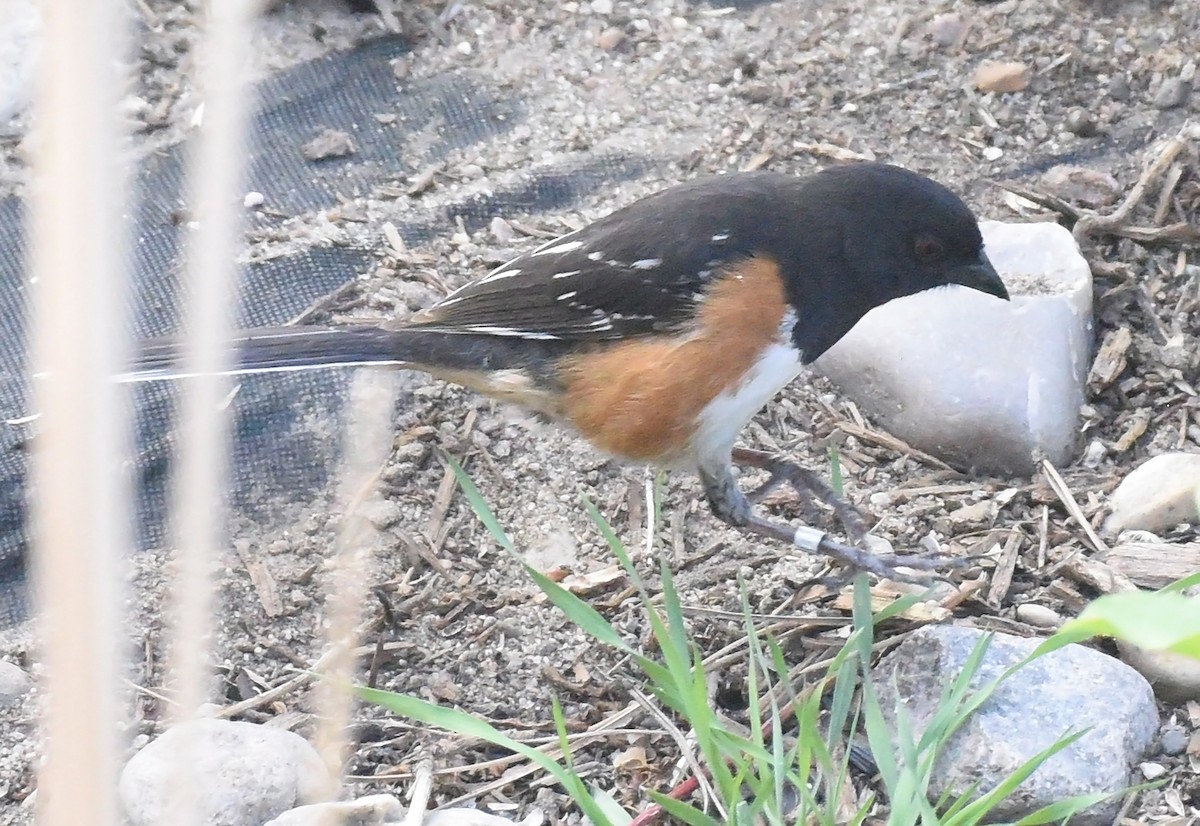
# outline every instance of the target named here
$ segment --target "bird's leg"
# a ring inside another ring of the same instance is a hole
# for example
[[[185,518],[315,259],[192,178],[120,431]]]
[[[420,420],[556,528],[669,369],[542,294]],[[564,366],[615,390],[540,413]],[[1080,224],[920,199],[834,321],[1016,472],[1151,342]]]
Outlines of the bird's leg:
[[[916,577],[897,571],[898,567],[929,571],[957,567],[964,561],[948,557],[932,557],[927,555],[877,554],[836,541],[823,531],[806,526],[793,527],[783,521],[775,521],[755,514],[751,503],[737,485],[731,466],[727,461],[701,467],[699,472],[711,509],[716,516],[727,523],[759,535],[776,539],[810,553],[825,555],[854,569],[870,572],[882,577],[903,581],[922,581]]]
[[[765,483],[748,494],[749,501],[756,503],[780,485],[786,483],[800,494],[809,496],[830,507],[854,543],[860,542],[869,530],[861,513],[851,504],[841,497],[815,474],[795,463],[766,452],[744,448],[734,448],[732,452],[733,463],[767,471],[770,475]]]

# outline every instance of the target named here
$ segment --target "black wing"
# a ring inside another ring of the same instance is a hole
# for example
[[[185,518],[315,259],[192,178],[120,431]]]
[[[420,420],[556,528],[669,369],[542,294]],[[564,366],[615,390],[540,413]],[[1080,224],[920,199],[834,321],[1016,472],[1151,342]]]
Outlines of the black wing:
[[[580,229],[515,258],[477,281],[467,284],[413,319],[413,325],[448,332],[582,341],[614,339],[685,327],[694,315],[697,301],[726,267],[760,252],[770,234],[773,216],[794,191],[798,178],[771,173],[744,173],[694,181],[654,194]]]

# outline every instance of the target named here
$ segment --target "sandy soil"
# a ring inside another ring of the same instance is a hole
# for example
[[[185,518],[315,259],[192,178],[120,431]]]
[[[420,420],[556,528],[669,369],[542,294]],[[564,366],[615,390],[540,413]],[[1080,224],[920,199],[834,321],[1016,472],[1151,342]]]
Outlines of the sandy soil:
[[[1200,94],[1178,97],[1172,88],[1200,55],[1200,4],[1042,0],[919,3],[915,0],[746,3],[739,10],[675,0],[547,3],[485,1],[451,7],[408,5],[403,22],[419,43],[396,71],[402,83],[458,72],[520,94],[529,106],[528,120],[501,139],[451,155],[418,198],[352,198],[366,221],[324,217],[342,241],[372,244],[378,263],[332,311],[338,317],[382,317],[410,312],[438,294],[437,278],[451,288],[539,239],[491,228],[469,235],[455,228],[402,256],[386,249],[381,224],[519,180],[524,171],[590,153],[650,152],[665,163],[639,180],[615,185],[533,228],[558,233],[666,184],[702,173],[753,167],[804,172],[842,154],[890,160],[930,174],[963,194],[982,216],[1014,221],[1040,212],[1009,197],[994,180],[1053,190],[1046,170],[1067,162],[1113,178],[1120,193],[1133,185],[1154,143],[1199,114]],[[460,705],[529,740],[551,735],[550,698],[557,695],[576,730],[597,723],[629,702],[629,666],[566,623],[479,525],[439,457],[442,450],[462,460],[526,559],[540,569],[589,574],[611,566],[611,555],[580,504],[587,495],[633,549],[645,544],[644,473],[615,465],[560,429],[422,376],[405,375],[395,443],[380,484],[387,500],[372,511],[376,534],[364,644],[380,648],[362,664],[375,685]],[[990,563],[962,577],[989,576],[988,584],[954,611],[974,623],[1018,633],[1038,633],[1015,617],[1016,605],[1033,601],[1071,617],[1097,592],[1063,561],[1089,545],[1045,478],[969,479],[894,447],[820,379],[796,383],[746,431],[746,443],[797,457],[824,470],[829,445],[839,446],[849,497],[880,520],[879,532],[900,548],[938,547],[955,555],[1003,547],[1016,566],[1011,582],[995,584]],[[1196,251],[1104,239],[1089,254],[1107,265],[1096,281],[1097,341],[1124,326],[1132,333],[1123,371],[1090,385],[1079,460],[1060,471],[1090,521],[1104,517],[1104,495],[1139,461],[1167,450],[1200,450],[1199,290]],[[216,669],[223,704],[243,701],[309,667],[320,654],[322,581],[340,516],[337,505],[297,513],[291,529],[266,535],[258,525],[240,523],[223,570]],[[726,529],[709,517],[691,477],[666,478],[657,548],[674,570],[699,643],[711,652],[739,636],[739,574],[754,610],[844,616],[827,591],[803,586],[822,566]],[[404,790],[419,757],[433,757],[438,803],[467,795],[498,772],[460,770],[494,756],[478,744],[404,724],[365,707],[357,712],[350,790]],[[139,37],[139,103],[131,107],[149,147],[179,139],[194,103],[187,76],[195,35],[195,4],[149,0]],[[379,34],[380,22],[330,3],[287,3],[262,25],[262,66],[267,71]],[[581,748],[576,761],[627,804],[670,782],[676,752],[670,738],[631,733]],[[162,598],[170,568],[165,552],[135,559],[131,646],[137,653],[132,682],[155,691],[163,684]],[[6,823],[28,821],[35,697],[0,714],[0,794]],[[551,788],[523,779],[479,795],[478,804],[516,813],[535,803],[558,816],[564,805]],[[588,597],[631,641],[644,641],[648,630],[622,578]],[[1028,88],[1015,94],[982,94],[971,80],[982,60],[1019,61],[1032,70]],[[310,692],[302,688],[241,715],[309,732],[313,724]],[[163,708],[149,693],[136,695],[130,734],[141,741],[160,730]],[[1186,757],[1159,756],[1184,802],[1200,796]],[[1196,218],[1200,187],[1193,156],[1170,206]],[[835,638],[810,629],[787,643],[796,659],[819,658]],[[1168,793],[1143,793],[1130,814],[1142,819],[1173,814]],[[736,718],[742,687],[732,666],[717,697]],[[647,767],[614,769],[612,756],[632,744],[646,748]],[[3,144],[8,186],[22,187],[19,143]],[[37,658],[18,632],[3,652],[25,665]],[[1195,728],[1187,708],[1164,708],[1164,718]],[[783,516],[801,513],[786,494],[771,504]],[[287,229],[306,238],[312,229],[298,222]],[[1136,217],[1151,224],[1154,203]]]

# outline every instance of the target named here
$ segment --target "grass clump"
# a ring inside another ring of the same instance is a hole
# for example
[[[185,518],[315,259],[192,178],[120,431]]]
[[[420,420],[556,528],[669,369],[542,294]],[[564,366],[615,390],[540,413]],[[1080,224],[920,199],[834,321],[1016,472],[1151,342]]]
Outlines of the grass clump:
[[[1079,738],[1083,732],[1064,737],[989,792],[930,803],[928,791],[938,753],[965,721],[1020,664],[982,687],[972,687],[989,640],[982,640],[960,675],[947,686],[938,711],[919,738],[901,708],[894,711],[894,729],[887,721],[869,676],[877,626],[902,612],[920,597],[903,598],[872,614],[868,582],[861,574],[854,584],[853,624],[848,638],[820,677],[799,689],[786,678],[790,670],[778,641],[760,634],[743,589],[742,608],[747,652],[748,725],[744,730],[721,718],[709,704],[709,675],[700,648],[689,638],[683,607],[666,564],[660,567],[661,591],[653,595],[611,526],[594,505],[586,501],[586,511],[637,589],[659,656],[651,657],[629,644],[602,615],[584,601],[522,561],[529,576],[563,614],[591,638],[628,656],[641,672],[651,697],[685,735],[694,777],[670,793],[649,792],[654,806],[635,815],[626,811],[608,791],[587,784],[575,771],[561,704],[552,700],[558,740],[555,748],[537,748],[517,741],[470,713],[400,694],[360,687],[360,696],[414,721],[478,738],[523,756],[553,776],[592,824],[643,824],[658,815],[696,826],[802,823],[854,826],[886,812],[887,824],[939,824],[965,826],[986,821],[989,813],[1044,761]],[[851,776],[852,743],[866,738],[887,803],[879,807],[873,793],[857,794]],[[506,551],[517,553],[501,524],[462,467],[449,460],[467,499],[487,530]],[[1106,797],[1093,795],[1060,802],[1021,820],[1021,824],[1056,823]],[[1035,656],[1060,646],[1050,641]],[[650,517],[657,524],[657,492]]]

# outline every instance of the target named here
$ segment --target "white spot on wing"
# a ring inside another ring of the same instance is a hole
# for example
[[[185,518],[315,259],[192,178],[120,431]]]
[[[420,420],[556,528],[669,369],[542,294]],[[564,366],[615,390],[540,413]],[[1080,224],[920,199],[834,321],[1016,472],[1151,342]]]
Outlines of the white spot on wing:
[[[577,295],[577,291],[571,291],[560,294],[556,298],[557,301],[565,301],[569,300],[573,298]]]
[[[662,258],[652,258],[634,261],[631,266],[635,269],[644,270],[656,268],[662,264]]]
[[[544,246],[535,250],[531,255],[536,256],[567,253],[580,249],[584,246],[584,242],[576,240],[559,243],[554,243],[550,246]]]
[[[516,276],[523,271],[519,268],[504,269],[508,265],[503,265],[481,279],[480,283],[488,283]]]
[[[716,234],[711,237],[711,241],[715,243],[721,243],[728,240],[731,235],[728,232]]]
[[[573,271],[568,271],[554,274],[552,277],[554,280],[568,278],[579,274],[581,270],[575,270]]]
[[[517,329],[485,325],[475,325],[463,328],[466,332],[509,337],[521,338],[535,340],[555,340],[559,337],[548,333],[535,332]]]
[[[604,254],[602,251],[595,251],[587,254],[587,259],[594,262],[602,259]]]

